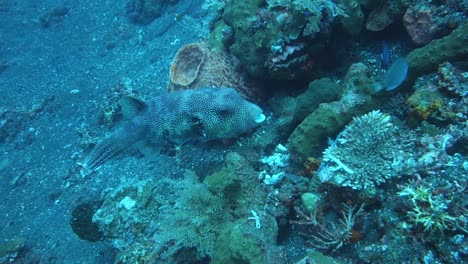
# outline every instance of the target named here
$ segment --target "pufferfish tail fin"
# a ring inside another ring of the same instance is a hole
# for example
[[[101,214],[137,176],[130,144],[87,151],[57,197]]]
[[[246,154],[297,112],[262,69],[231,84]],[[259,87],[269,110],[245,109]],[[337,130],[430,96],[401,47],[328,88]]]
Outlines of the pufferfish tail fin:
[[[140,130],[144,129],[144,126],[139,126],[130,121],[119,129],[115,131],[112,135],[105,139],[94,148],[83,163],[81,164],[82,168],[80,172],[83,177],[93,173],[102,165],[117,155],[131,147],[133,143],[139,140],[143,133]],[[133,97],[125,96],[119,102],[125,119],[130,120],[141,114],[143,112],[147,110],[148,106],[145,102]]]
[[[134,143],[140,140],[140,136],[144,134],[141,130],[141,127],[136,126],[133,122],[127,122],[124,126],[117,130],[108,137],[94,147],[94,148],[81,165],[82,166],[81,175],[86,176],[94,172],[101,166],[108,161],[117,155],[131,148]]]
[[[82,168],[80,172],[83,177],[91,174],[97,170],[101,166],[108,161],[124,150],[122,146],[116,138],[112,137],[105,139],[95,147],[82,164]]]

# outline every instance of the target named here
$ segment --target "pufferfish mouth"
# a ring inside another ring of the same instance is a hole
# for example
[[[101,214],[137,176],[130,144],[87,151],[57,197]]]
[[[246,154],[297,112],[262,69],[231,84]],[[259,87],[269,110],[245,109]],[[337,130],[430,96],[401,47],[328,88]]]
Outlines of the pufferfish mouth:
[[[265,121],[266,117],[262,112],[260,115],[259,115],[255,118],[255,122],[259,124]]]

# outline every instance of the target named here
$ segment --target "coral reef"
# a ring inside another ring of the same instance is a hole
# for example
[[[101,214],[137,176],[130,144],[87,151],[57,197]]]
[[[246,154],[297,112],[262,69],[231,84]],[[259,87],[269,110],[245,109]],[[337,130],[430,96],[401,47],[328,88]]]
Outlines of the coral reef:
[[[361,5],[356,1],[339,0],[335,1],[342,6],[346,14],[347,15],[340,19],[340,25],[344,28],[346,32],[352,35],[357,35],[360,33],[362,26],[364,22],[364,14],[361,8]]]
[[[318,176],[322,182],[328,182],[338,186],[345,186],[360,190],[369,195],[375,194],[375,188],[388,180],[399,176],[401,172],[408,170],[413,162],[407,148],[397,140],[397,127],[390,120],[390,116],[383,114],[377,110],[356,118],[339,134],[334,143],[324,151],[322,164],[318,172]]]
[[[117,260],[127,263],[132,262],[152,263],[157,262],[186,263],[187,258],[201,261],[208,258],[214,263],[236,263],[243,261],[250,263],[264,263],[266,259],[278,259],[279,251],[275,243],[277,228],[274,218],[262,212],[260,198],[262,194],[259,188],[251,184],[256,181],[253,170],[245,159],[237,153],[231,153],[226,156],[226,166],[219,171],[205,178],[205,183],[201,183],[196,175],[187,170],[182,180],[178,179],[162,178],[149,181],[129,182],[122,182],[120,186],[103,194],[104,203],[94,216],[93,221],[99,225],[105,236],[118,251]],[[143,236],[139,234],[151,234]]]
[[[427,120],[432,123],[437,124],[442,124],[451,123],[462,124],[468,119],[467,115],[468,107],[468,92],[467,88],[468,80],[467,76],[448,62],[439,65],[438,72],[435,74],[426,75],[418,78],[414,86],[415,90],[408,98],[406,102],[411,112],[412,116],[420,120]]]
[[[305,1],[299,0],[277,1],[267,1],[266,6],[261,5],[263,1],[250,1],[245,3],[230,1],[226,3],[222,17],[223,23],[216,24],[223,29],[214,29],[213,32],[224,32],[227,25],[233,32],[233,41],[226,46],[240,61],[249,75],[255,78],[266,76],[278,79],[293,79],[309,72],[314,65],[309,50],[316,54],[323,48],[323,44],[314,46],[312,40],[319,38],[326,38],[332,23],[336,18],[345,15],[345,11],[339,6],[329,0]],[[226,43],[223,36],[218,33],[218,38],[211,42]],[[313,45],[305,50],[307,44]],[[213,44],[218,47],[223,45]]]
[[[405,27],[413,42],[420,45],[427,44],[432,40],[447,35],[450,31],[449,29],[462,25],[466,19],[466,10],[464,10],[463,3],[456,3],[459,1],[447,0],[445,4],[429,3],[423,1],[409,7],[403,17],[403,22]]]
[[[313,155],[320,145],[322,145],[325,138],[337,132],[349,122],[353,116],[365,113],[372,109],[377,100],[370,95],[373,91],[374,80],[370,78],[367,66],[361,63],[356,63],[350,67],[346,76],[344,84],[344,91],[339,100],[321,104],[298,125],[288,139],[288,146],[296,159],[303,160]]]
[[[420,48],[415,49],[408,54],[407,59],[409,67],[409,79],[413,80],[423,74],[429,73],[437,69],[438,65],[446,61],[465,61],[468,57],[468,38],[466,37],[468,34],[468,23],[465,23],[454,30],[448,35],[442,38],[435,40]]]

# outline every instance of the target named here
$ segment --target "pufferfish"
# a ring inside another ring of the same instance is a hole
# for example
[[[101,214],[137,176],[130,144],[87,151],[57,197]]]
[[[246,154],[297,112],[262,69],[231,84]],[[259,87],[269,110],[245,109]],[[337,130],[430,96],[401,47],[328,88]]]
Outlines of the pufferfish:
[[[242,98],[234,88],[200,88],[169,93],[158,96],[146,102],[132,97],[123,97],[120,102],[124,116],[127,120],[119,128],[95,147],[84,161],[81,173],[87,175],[118,154],[128,149],[138,142],[142,142],[154,145],[169,141],[177,146],[189,141],[206,141],[214,139],[227,139],[237,137],[259,126],[266,118],[260,107]]]

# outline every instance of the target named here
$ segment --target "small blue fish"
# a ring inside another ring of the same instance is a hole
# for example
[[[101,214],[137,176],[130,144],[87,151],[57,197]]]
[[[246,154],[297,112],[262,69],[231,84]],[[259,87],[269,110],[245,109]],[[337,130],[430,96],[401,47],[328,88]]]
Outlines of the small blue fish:
[[[387,92],[395,89],[399,87],[406,79],[406,78],[408,71],[408,64],[405,58],[404,57],[400,57],[393,63],[384,75],[383,77],[382,84]]]
[[[307,10],[306,9],[303,13],[304,16],[307,17],[312,16],[313,15],[311,11]]]
[[[380,54],[381,62],[381,67],[384,69],[388,69],[388,68],[391,63],[391,59],[390,46],[387,41],[383,41],[382,44],[382,53]]]
[[[381,78],[381,80],[373,84],[373,88],[375,92],[379,92],[383,90],[390,91],[394,90],[400,86],[406,79],[409,67],[407,62],[404,57],[400,57],[393,63]]]

